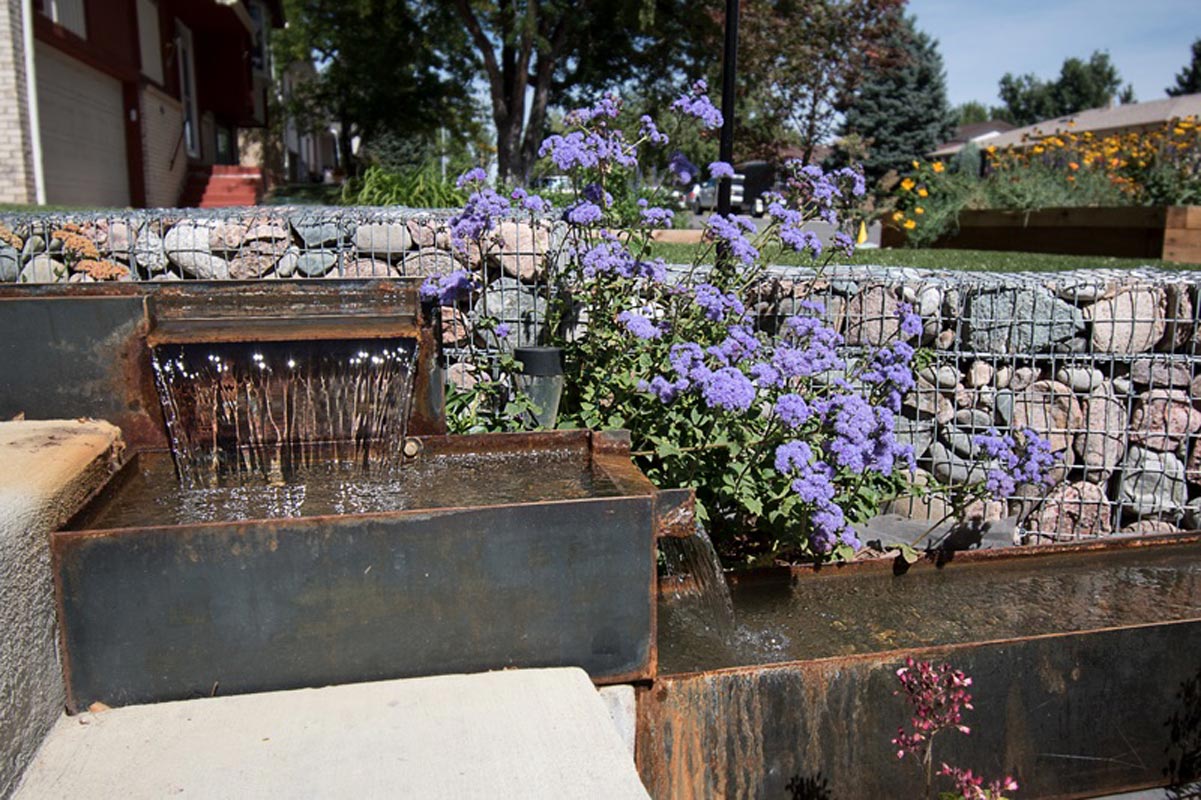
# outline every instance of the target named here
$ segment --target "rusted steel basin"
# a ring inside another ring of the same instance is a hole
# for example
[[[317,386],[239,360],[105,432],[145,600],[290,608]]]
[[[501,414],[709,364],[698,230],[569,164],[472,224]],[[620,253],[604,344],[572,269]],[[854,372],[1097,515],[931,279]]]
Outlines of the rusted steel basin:
[[[944,734],[936,741],[935,758],[991,776],[1015,775],[1022,797],[1085,797],[1168,784],[1182,761],[1196,763],[1201,699],[1201,537],[1189,534],[1095,544],[974,553],[940,566],[925,563],[897,576],[886,563],[751,574],[732,587],[742,623],[731,644],[704,648],[667,609],[660,614],[660,676],[639,698],[638,761],[644,782],[655,798],[873,798],[922,796],[918,773],[911,762],[898,762],[891,740],[910,715],[893,673],[908,658],[949,663],[973,677],[974,711],[967,712],[971,735]]]
[[[351,514],[191,522],[172,485],[141,474],[163,468],[152,454],[136,458],[52,543],[69,707],[75,712],[97,701],[115,705],[432,674],[518,667],[580,665],[600,683],[648,679],[656,670],[654,541],[658,518],[668,530],[688,498],[656,491],[629,461],[628,437],[580,432],[418,438],[423,450],[413,470],[422,486],[366,500],[394,508]],[[158,497],[138,493],[139,482],[157,488]],[[261,509],[262,498],[242,499],[251,509]],[[128,525],[139,516],[162,521]]]

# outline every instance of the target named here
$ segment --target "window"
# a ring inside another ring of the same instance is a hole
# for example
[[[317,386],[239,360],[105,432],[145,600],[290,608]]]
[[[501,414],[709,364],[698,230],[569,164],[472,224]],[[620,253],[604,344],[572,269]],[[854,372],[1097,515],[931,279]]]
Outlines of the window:
[[[154,0],[137,0],[137,20],[142,74],[160,85],[164,83],[161,38],[158,6]]]
[[[42,0],[41,11],[55,23],[72,32],[81,38],[86,38],[87,34],[84,0]]]
[[[186,26],[177,20],[176,25],[176,38],[177,60],[179,72],[180,98],[183,108],[183,135],[188,155],[193,158],[199,158],[201,153],[198,109],[197,105],[192,33]]]

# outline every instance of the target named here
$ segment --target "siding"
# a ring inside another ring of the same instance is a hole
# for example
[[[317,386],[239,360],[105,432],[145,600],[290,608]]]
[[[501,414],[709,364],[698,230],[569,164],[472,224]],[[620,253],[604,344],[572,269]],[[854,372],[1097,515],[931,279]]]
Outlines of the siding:
[[[0,107],[3,111],[0,115],[0,202],[15,203],[34,203],[36,197],[33,173],[32,143],[29,136],[28,99],[22,24],[22,4],[20,0],[9,0],[0,10]]]
[[[188,158],[180,136],[183,123],[182,107],[179,101],[153,87],[148,86],[142,91],[140,100],[143,138],[146,203],[147,207],[173,207],[177,205],[186,179]],[[175,161],[173,167],[169,166],[174,155]]]

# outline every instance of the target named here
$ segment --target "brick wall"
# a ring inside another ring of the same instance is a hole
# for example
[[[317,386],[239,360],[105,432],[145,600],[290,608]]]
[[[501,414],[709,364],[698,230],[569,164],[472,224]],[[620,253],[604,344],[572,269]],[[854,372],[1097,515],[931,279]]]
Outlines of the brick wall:
[[[0,116],[0,202],[17,203],[33,203],[36,197],[33,176],[32,146],[29,136],[28,101],[22,23],[23,0],[6,0],[6,6],[0,9],[0,108],[5,110]]]
[[[147,86],[141,93],[141,106],[146,194],[146,202],[149,207],[173,207],[177,205],[185,182],[187,169],[187,155],[184,144],[180,140],[182,121],[182,106],[177,100],[151,86]]]

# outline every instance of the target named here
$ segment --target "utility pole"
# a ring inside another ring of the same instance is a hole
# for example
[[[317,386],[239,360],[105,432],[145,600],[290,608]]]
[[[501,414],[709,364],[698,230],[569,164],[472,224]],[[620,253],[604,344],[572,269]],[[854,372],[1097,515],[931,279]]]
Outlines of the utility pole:
[[[719,159],[733,165],[734,116],[735,104],[735,83],[738,37],[739,0],[726,0],[722,90],[722,107],[723,123],[720,136]],[[727,216],[731,210],[731,180],[723,177],[718,184],[717,213]]]

